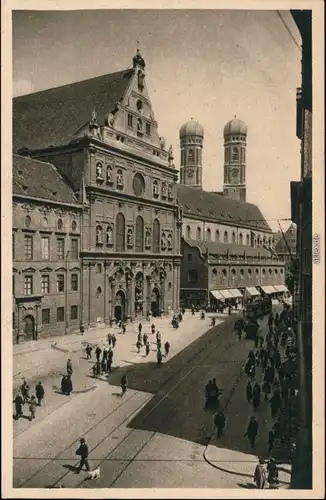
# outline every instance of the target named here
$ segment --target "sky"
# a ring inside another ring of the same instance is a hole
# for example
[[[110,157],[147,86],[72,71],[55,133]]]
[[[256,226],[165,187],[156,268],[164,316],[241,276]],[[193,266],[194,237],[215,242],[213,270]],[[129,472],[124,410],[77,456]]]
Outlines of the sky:
[[[125,69],[130,66],[137,47],[138,40],[141,53],[146,62],[146,81],[161,136],[165,137],[167,145],[172,144],[177,170],[180,164],[179,128],[192,117],[204,126],[203,171],[203,189],[215,191],[223,190],[223,127],[235,115],[248,125],[247,150],[247,201],[258,205],[273,230],[278,230],[277,219],[290,218],[290,181],[300,179],[300,143],[296,136],[296,89],[301,83],[301,67],[300,36],[289,12],[240,10],[107,10],[95,11],[13,11],[13,96],[37,91]],[[291,222],[283,222],[281,228],[286,229]]]

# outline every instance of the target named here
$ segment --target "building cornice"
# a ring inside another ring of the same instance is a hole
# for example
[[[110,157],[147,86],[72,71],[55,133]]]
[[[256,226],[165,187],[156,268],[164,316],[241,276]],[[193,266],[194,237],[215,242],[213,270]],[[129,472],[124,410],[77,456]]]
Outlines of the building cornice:
[[[12,197],[13,197],[14,200],[19,200],[26,201],[24,200],[31,201],[32,201],[40,203],[45,203],[49,205],[61,206],[65,206],[69,208],[75,208],[82,211],[84,207],[82,205],[63,202],[46,199],[24,195],[13,193]]]

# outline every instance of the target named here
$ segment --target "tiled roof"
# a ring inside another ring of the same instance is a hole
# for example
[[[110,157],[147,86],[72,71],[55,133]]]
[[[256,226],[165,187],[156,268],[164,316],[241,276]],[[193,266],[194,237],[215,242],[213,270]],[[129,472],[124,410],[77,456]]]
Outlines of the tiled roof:
[[[51,201],[61,202],[66,203],[79,204],[73,190],[59,172],[54,165],[14,154],[13,157],[13,194],[22,195],[45,199]]]
[[[178,197],[183,209],[184,218],[193,216],[214,222],[241,227],[249,228],[253,230],[260,230],[268,232],[272,232],[260,210],[257,206],[246,202],[229,199],[219,194],[194,188],[187,186],[178,184]]]
[[[28,148],[32,150],[68,144],[74,137],[76,131],[91,121],[93,109],[97,111],[97,124],[103,125],[107,114],[113,111],[118,101],[124,94],[133,74],[133,70],[128,70],[109,74],[78,82],[14,98],[13,103],[13,150],[16,154],[20,148]]]
[[[275,246],[275,251],[280,254],[284,253],[288,254],[289,253],[288,249],[288,245],[291,251],[291,253],[295,254],[296,252],[296,242],[297,230],[295,225],[291,224],[287,230],[284,233],[278,241]],[[286,238],[286,242],[284,238],[284,236]],[[286,243],[287,240],[287,245]]]
[[[247,256],[258,257],[259,255],[262,257],[272,257],[271,252],[261,247],[257,248],[229,243],[220,243],[203,241],[195,240],[185,240],[189,245],[193,247],[195,246],[199,247],[202,253],[206,253],[207,250],[209,255],[224,254],[228,251],[230,255],[241,254],[243,255],[245,251]]]

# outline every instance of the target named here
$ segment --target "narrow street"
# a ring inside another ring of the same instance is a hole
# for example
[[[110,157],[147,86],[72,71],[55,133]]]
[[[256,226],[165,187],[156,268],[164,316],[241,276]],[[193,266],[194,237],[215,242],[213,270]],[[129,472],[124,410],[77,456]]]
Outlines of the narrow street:
[[[171,358],[164,358],[163,364],[158,366],[153,355],[148,361],[141,352],[142,362],[130,362],[116,369],[109,377],[109,384],[104,380],[95,380],[93,389],[78,393],[71,397],[60,396],[60,405],[42,416],[41,412],[46,412],[46,407],[39,410],[38,420],[30,425],[28,421],[14,423],[22,426],[16,434],[14,442],[14,487],[33,488],[49,487],[62,483],[65,488],[85,487],[90,488],[113,487],[118,488],[167,487],[188,487],[229,488],[243,486],[253,481],[242,474],[252,475],[257,460],[243,435],[252,411],[245,398],[246,377],[242,372],[242,367],[253,342],[248,340],[239,341],[232,327],[235,319],[234,315],[199,337]],[[225,410],[227,421],[225,434],[218,443],[216,437],[210,438],[212,434],[213,413],[204,409],[204,388],[208,380],[214,378],[223,392],[219,405]],[[78,463],[76,451],[80,437],[85,437],[90,450],[89,461],[92,469],[99,465],[101,469],[101,478],[94,481],[85,481],[86,473],[75,474],[74,468]],[[267,437],[271,422],[267,403],[262,403],[258,413],[260,430],[257,441],[257,453],[266,455]],[[126,396],[120,397],[120,380],[123,373],[128,376],[128,390]],[[290,478],[289,473],[280,473],[281,487],[286,487]],[[85,372],[86,361],[81,360],[79,370]],[[261,323],[261,330],[265,331],[266,317]],[[162,331],[163,343],[166,334]]]

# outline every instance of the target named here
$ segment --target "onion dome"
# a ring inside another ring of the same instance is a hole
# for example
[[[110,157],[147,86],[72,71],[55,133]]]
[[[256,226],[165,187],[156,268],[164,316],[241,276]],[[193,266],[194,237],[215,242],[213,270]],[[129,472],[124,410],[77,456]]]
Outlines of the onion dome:
[[[240,134],[247,135],[247,126],[243,121],[235,117],[232,120],[227,123],[224,128],[224,136],[232,134]]]
[[[192,118],[191,119],[191,120],[181,126],[179,136],[180,134],[180,138],[187,136],[199,136],[203,138],[204,136],[204,130],[203,126]]]

